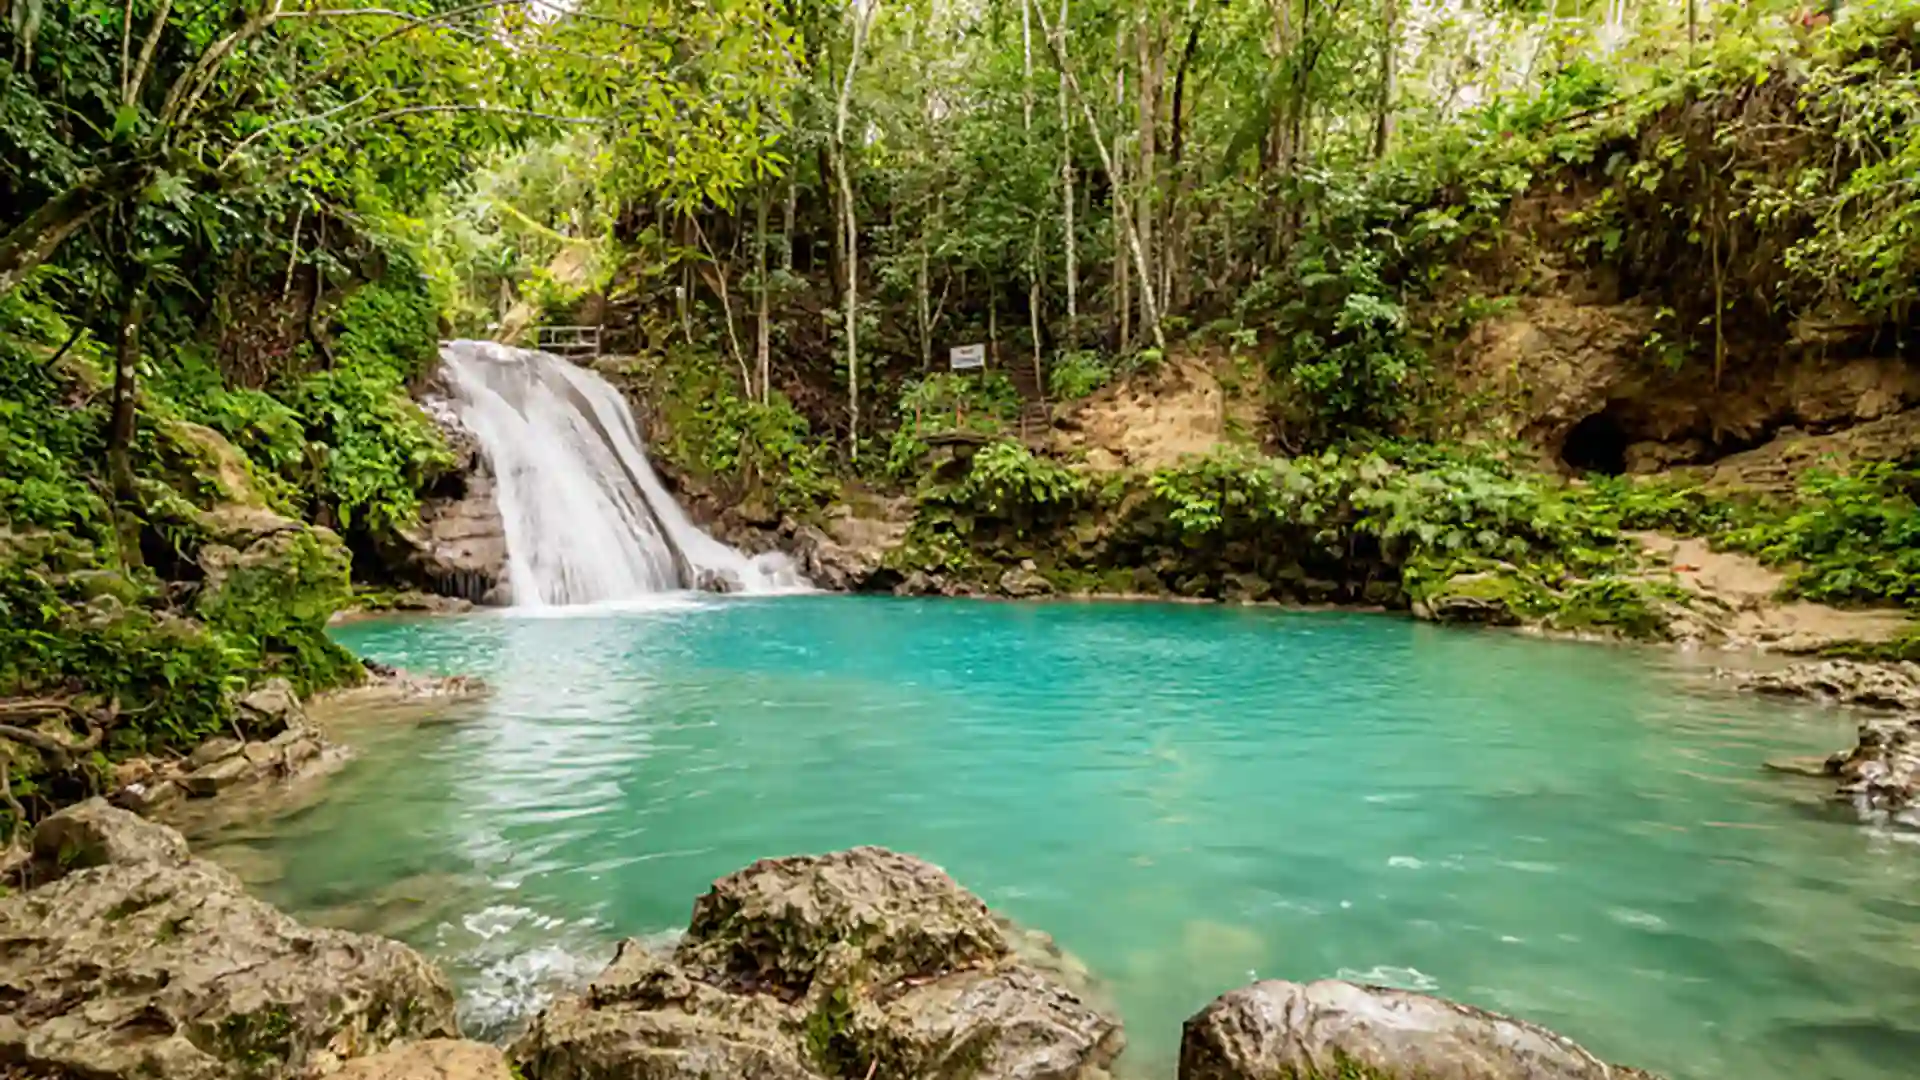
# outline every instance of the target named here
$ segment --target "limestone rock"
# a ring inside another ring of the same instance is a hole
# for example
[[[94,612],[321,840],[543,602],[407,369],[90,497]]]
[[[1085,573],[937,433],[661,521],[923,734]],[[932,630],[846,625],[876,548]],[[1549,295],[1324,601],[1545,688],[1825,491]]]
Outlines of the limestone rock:
[[[719,881],[697,903],[689,930],[670,955],[631,940],[584,994],[558,1002],[536,1019],[511,1053],[529,1080],[746,1078],[750,1080],[820,1080],[835,1077],[977,1077],[986,1080],[1097,1080],[1124,1045],[1117,1021],[1089,1005],[1061,980],[1019,958],[983,904],[930,864],[880,848],[859,848],[822,856],[764,860]]]
[[[1827,770],[1841,779],[1836,796],[1851,803],[1866,820],[1920,827],[1920,714],[1901,717],[1869,720],[1860,725],[1857,744],[1852,751],[1832,757]]]
[[[804,575],[818,586],[829,591],[854,592],[885,590],[898,580],[898,576],[883,565],[884,549],[839,540],[816,526],[801,526],[795,531],[792,542],[794,554]]]
[[[455,464],[435,480],[421,504],[415,525],[381,533],[372,538],[389,572],[395,578],[417,588],[482,604],[502,602],[507,562],[505,527],[496,503],[496,479],[476,437],[462,425],[454,408],[443,399],[431,398],[421,403],[424,411],[439,425]]]
[[[1810,697],[1858,707],[1920,711],[1920,665],[1911,662],[1873,663],[1839,660],[1825,660],[1792,664],[1783,668],[1764,671],[1717,671],[1717,675],[1731,680],[1742,688],[1772,695]]]
[[[739,574],[728,569],[707,567],[699,569],[695,576],[694,587],[700,591],[721,594],[732,594],[744,591],[745,586]]]
[[[932,864],[880,848],[865,847],[824,855],[763,860],[720,880],[698,900],[680,954],[687,965],[716,983],[767,987],[788,998],[808,997],[821,979],[837,984],[855,976],[874,986],[886,986],[909,977],[935,976],[1006,956],[1009,948],[984,904]]]
[[[433,1039],[421,1042],[405,1044],[383,1052],[350,1060],[338,1071],[330,1074],[332,1080],[512,1080],[512,1073],[502,1052],[489,1044],[457,1039]]]
[[[1050,595],[1055,591],[1052,583],[1038,572],[1033,560],[1025,560],[1018,566],[1010,568],[1001,575],[998,583],[1000,591],[1006,596],[1014,598],[1029,598]]]
[[[1315,1080],[1334,1077],[1382,1080],[1652,1080],[1647,1073],[1605,1063],[1570,1040],[1532,1024],[1414,992],[1328,980],[1304,985],[1273,979],[1221,996],[1184,1024],[1178,1080]]]
[[[1520,592],[1520,586],[1510,577],[1492,572],[1475,572],[1455,575],[1420,598],[1414,609],[1415,616],[1437,622],[1495,625],[1516,625],[1521,622],[1521,615],[1516,605]]]
[[[1753,445],[1791,424],[1821,430],[1888,418],[1920,402],[1920,371],[1898,356],[1860,356],[1840,361],[1826,348],[1781,348],[1729,367],[1721,376],[1696,364],[1675,368],[1647,362],[1645,341],[1658,322],[1654,308],[1635,299],[1619,303],[1606,284],[1573,279],[1549,294],[1530,297],[1472,328],[1460,350],[1459,365],[1469,399],[1489,403],[1494,433],[1517,437],[1570,465],[1586,468],[1600,464],[1581,437],[1611,446],[1615,472],[1709,458],[1716,446]]]
[[[189,857],[185,840],[174,830],[146,821],[96,798],[77,804],[47,818],[35,830],[32,837],[33,882],[47,884],[73,872],[99,866],[152,864],[168,866],[182,866]]]
[[[181,1080],[281,1080],[405,1040],[455,1035],[452,992],[444,977],[413,951],[395,942],[337,931],[310,929],[246,894],[235,877],[209,863],[187,857],[178,834],[96,801],[56,814],[36,830],[35,847],[61,850],[79,836],[88,855],[66,865],[57,880],[0,899],[0,1002],[0,1060],[31,1074]]]
[[[844,1072],[861,1073],[864,1061],[881,1060],[887,1076],[918,1077],[965,1075],[1010,1080],[1046,1080],[1102,1077],[1125,1045],[1118,1025],[1036,970],[1016,965],[961,973],[908,989],[904,994],[880,1006],[863,1003],[855,1009],[846,1046],[851,1055],[840,1063]]]
[[[238,704],[247,730],[269,736],[304,725],[305,719],[298,695],[288,679],[276,677],[268,680],[251,689],[240,698]]]

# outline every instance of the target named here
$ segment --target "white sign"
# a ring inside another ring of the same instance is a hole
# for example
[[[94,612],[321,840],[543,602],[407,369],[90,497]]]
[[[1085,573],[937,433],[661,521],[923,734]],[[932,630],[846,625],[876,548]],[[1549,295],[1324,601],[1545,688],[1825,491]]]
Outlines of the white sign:
[[[985,367],[985,344],[974,344],[956,347],[950,350],[950,370],[978,369]]]

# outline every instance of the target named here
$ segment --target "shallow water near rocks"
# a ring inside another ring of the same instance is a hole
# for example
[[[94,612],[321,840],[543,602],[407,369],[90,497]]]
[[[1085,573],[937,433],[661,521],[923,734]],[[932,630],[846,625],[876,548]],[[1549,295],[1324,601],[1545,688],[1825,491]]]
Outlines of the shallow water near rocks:
[[[338,636],[363,655],[417,670],[482,674],[498,693],[454,722],[355,728],[363,752],[318,806],[229,834],[213,854],[237,862],[265,896],[304,918],[397,934],[442,961],[460,985],[469,1022],[497,1032],[538,1001],[541,985],[595,973],[619,936],[672,934],[711,880],[760,857],[877,843],[932,859],[1006,915],[1051,933],[1100,977],[1127,1022],[1129,1075],[1171,1077],[1181,1021],[1215,995],[1259,977],[1344,977],[1426,990],[1547,1023],[1606,1057],[1684,1078],[1894,1080],[1920,1059],[1920,848],[1864,829],[1820,803],[1821,785],[1762,773],[1767,758],[1832,751],[1849,741],[1849,716],[1732,695],[1703,677],[1712,658],[1440,629],[1386,616],[1162,605],[1040,605],[807,597],[701,600],[560,618],[502,615],[350,624]]]

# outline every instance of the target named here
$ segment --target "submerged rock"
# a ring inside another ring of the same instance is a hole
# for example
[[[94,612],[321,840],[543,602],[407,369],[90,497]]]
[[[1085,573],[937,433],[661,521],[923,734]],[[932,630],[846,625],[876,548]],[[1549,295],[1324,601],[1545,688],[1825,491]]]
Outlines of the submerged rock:
[[[31,1076],[82,1076],[102,1080],[162,1077],[171,1080],[296,1077],[405,1040],[456,1035],[452,991],[443,976],[412,950],[395,942],[340,931],[311,929],[246,894],[236,878],[210,863],[189,857],[178,833],[93,800],[52,816],[35,832],[35,887],[0,899],[0,987],[0,1061]]]
[[[558,1002],[539,1016],[511,1054],[529,1080],[732,1077],[772,1080],[817,1080],[824,1077],[973,1077],[1012,1080],[1095,1080],[1125,1045],[1117,1021],[1092,1007],[1060,980],[1021,959],[983,903],[930,863],[875,847],[820,856],[764,860],[717,882],[696,904],[690,928],[670,955],[631,940],[585,994]]]
[[[1185,1023],[1180,1055],[1179,1080],[1624,1080],[1652,1080],[1650,1073],[1605,1063],[1575,1043],[1537,1025],[1414,992],[1329,980],[1303,984],[1276,980],[1257,983],[1220,997]]]

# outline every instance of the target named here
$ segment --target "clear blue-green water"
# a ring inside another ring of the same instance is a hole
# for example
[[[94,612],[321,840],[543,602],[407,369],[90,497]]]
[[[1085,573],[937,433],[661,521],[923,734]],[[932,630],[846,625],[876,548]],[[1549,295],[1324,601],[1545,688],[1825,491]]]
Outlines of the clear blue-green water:
[[[412,669],[483,674],[497,695],[455,723],[360,726],[364,754],[313,809],[236,839],[269,897],[309,917],[397,932],[448,964],[478,1022],[503,1024],[544,979],[595,971],[618,937],[672,932],[710,881],[759,857],[877,843],[928,857],[1009,916],[1053,934],[1102,979],[1128,1024],[1132,1073],[1170,1077],[1181,1020],[1217,994],[1258,977],[1344,977],[1421,988],[1547,1023],[1609,1057],[1681,1078],[1911,1080],[1920,1063],[1920,851],[1820,805],[1820,786],[1761,772],[1769,757],[1826,752],[1849,741],[1849,717],[1734,696],[1704,679],[1705,661],[1673,653],[1444,630],[1384,616],[1156,605],[1042,605],[806,597],[678,602],[654,609],[542,618],[496,615],[347,626],[339,637],[362,654]]]

